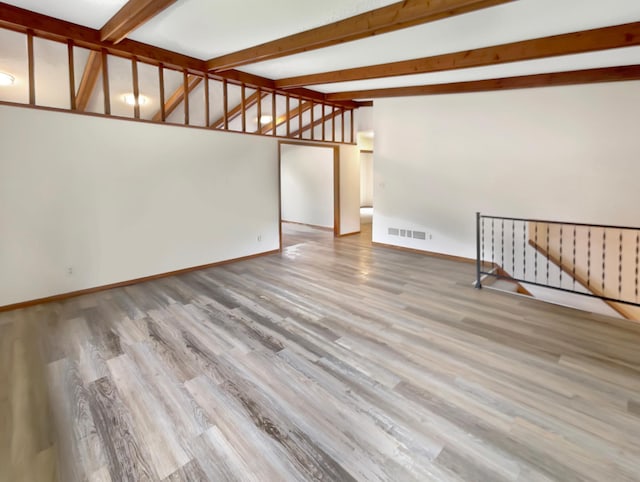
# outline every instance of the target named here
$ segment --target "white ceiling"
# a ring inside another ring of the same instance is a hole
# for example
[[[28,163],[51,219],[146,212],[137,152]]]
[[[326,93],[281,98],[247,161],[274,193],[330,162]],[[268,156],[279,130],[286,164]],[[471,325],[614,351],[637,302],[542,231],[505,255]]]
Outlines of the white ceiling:
[[[491,66],[453,70],[424,74],[412,75],[318,85],[314,85],[313,89],[326,93],[333,92],[340,92],[409,86],[416,86],[510,77],[546,73],[552,73],[595,68],[634,65],[640,64],[640,46],[596,52],[547,58],[528,61],[515,62]]]
[[[458,16],[349,43],[248,66],[242,70],[270,78],[281,78],[424,57],[588,29],[640,21],[640,0],[519,0],[514,2]]]
[[[314,51],[245,66],[238,69],[274,79],[417,58],[599,27],[640,21],[640,0],[518,0],[510,3],[406,29]],[[200,58],[204,60],[339,20],[396,2],[392,0],[248,0],[178,0],[175,4],[133,32],[129,38]],[[611,66],[640,64],[640,46],[621,49],[452,71],[315,86],[310,87],[325,92],[332,92],[464,81]],[[99,29],[127,0],[15,0],[7,3]],[[0,71],[4,59],[0,45]]]
[[[26,9],[96,29],[100,29],[123,5],[127,3],[127,0],[20,0],[4,2]]]
[[[398,0],[268,0],[178,0],[178,2],[141,27],[129,37],[133,39],[203,59],[208,59],[343,19],[373,9],[393,3]]]

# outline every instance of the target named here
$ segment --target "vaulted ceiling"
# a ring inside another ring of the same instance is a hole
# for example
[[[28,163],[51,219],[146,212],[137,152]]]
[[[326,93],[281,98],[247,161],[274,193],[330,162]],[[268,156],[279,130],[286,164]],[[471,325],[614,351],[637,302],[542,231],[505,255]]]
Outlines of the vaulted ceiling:
[[[565,83],[640,78],[640,0],[422,0],[398,2],[387,0],[269,0],[158,0],[146,2],[147,14],[129,11],[130,29],[112,20],[122,8],[125,17],[127,5],[145,6],[144,0],[12,0],[9,4],[103,31],[109,23],[121,36],[206,61],[211,72],[224,72],[230,68],[275,80],[279,88],[307,87],[328,95],[330,99],[365,99],[388,95],[474,90],[534,84]],[[554,74],[526,80],[503,80],[537,74]],[[416,87],[420,89],[379,92],[379,89]],[[555,75],[575,71],[579,73]]]

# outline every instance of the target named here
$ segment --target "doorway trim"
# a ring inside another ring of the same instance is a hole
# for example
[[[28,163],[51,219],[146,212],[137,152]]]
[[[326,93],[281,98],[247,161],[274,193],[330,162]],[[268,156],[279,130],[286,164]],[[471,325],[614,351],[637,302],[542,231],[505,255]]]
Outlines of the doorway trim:
[[[279,250],[282,251],[283,247],[282,222],[282,183],[281,179],[282,171],[282,151],[281,146],[284,144],[324,148],[329,148],[333,149],[333,178],[334,224],[333,229],[334,237],[340,237],[340,157],[340,150],[339,145],[330,144],[288,140],[278,140],[278,198],[279,204],[278,209],[279,215]]]

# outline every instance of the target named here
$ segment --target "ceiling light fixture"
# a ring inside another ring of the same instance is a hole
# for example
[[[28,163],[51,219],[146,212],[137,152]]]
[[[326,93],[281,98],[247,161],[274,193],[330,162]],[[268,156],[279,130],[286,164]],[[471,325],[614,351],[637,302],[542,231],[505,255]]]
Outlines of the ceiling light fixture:
[[[262,115],[260,118],[260,124],[263,125],[268,124],[272,122],[273,118],[271,115]]]
[[[8,86],[13,85],[15,81],[15,77],[9,74],[4,72],[0,72],[0,86]]]
[[[124,100],[128,105],[132,106],[136,105],[136,99],[134,95],[135,94],[130,93],[123,96]],[[147,97],[146,97],[142,95],[138,95],[137,104],[140,105],[145,105],[148,101]]]

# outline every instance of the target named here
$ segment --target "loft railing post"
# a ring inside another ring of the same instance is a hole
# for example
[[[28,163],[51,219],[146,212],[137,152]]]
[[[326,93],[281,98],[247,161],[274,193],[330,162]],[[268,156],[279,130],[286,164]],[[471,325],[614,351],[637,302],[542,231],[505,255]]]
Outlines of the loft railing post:
[[[478,290],[482,288],[481,279],[481,249],[480,230],[481,216],[480,212],[476,212],[476,282],[475,286]]]

